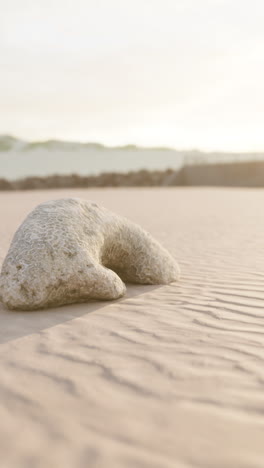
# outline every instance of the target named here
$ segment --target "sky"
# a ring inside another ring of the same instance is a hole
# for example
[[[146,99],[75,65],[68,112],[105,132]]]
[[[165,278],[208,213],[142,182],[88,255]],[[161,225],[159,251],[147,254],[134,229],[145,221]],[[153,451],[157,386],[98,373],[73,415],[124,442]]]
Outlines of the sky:
[[[258,0],[8,0],[0,0],[0,132],[31,140],[54,138],[81,141],[95,141],[110,145],[133,143],[148,146],[168,146],[184,149],[247,151],[264,151],[264,0]]]

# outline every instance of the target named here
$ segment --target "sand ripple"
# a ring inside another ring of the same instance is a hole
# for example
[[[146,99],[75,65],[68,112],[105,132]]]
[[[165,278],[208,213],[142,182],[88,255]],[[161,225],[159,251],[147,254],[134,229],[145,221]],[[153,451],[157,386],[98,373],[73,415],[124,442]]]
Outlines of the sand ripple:
[[[153,233],[178,258],[183,273],[181,282],[161,287],[128,286],[128,297],[115,302],[86,304],[30,313],[17,313],[6,311],[0,305],[0,356],[1,360],[0,387],[0,450],[1,466],[8,468],[55,468],[59,467],[90,468],[223,468],[263,468],[264,453],[264,277],[263,244],[264,220],[263,215],[264,191],[195,189],[124,190],[43,192],[16,194],[0,194],[0,215],[7,222],[0,227],[0,260],[2,260],[15,227],[34,205],[46,199],[71,195],[94,199],[111,209],[129,217]]]

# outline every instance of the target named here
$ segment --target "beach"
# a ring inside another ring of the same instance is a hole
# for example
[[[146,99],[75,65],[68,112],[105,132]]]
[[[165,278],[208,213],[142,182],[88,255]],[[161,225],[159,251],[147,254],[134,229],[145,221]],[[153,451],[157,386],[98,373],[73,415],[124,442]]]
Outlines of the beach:
[[[179,282],[163,286],[127,285],[126,297],[110,302],[93,302],[33,312],[9,312],[0,302],[0,460],[3,468],[220,468],[262,468],[264,456],[264,268],[263,243],[264,221],[264,190],[258,189],[205,188],[133,188],[0,192],[0,265],[3,260],[15,231],[28,213],[39,203],[55,198],[78,197],[92,200],[141,225],[166,247],[180,264],[181,278]]]

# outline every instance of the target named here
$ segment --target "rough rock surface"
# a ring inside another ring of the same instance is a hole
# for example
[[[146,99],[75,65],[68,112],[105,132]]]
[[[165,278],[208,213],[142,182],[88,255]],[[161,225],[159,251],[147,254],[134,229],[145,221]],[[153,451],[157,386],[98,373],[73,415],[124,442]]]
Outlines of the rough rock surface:
[[[126,288],[123,282],[146,284],[166,284],[177,280],[179,275],[178,265],[169,253],[141,227],[87,200],[71,198],[43,203],[36,207],[28,216],[16,232],[3,265],[0,278],[0,291],[2,300],[9,309],[29,310],[86,301],[92,299],[110,300],[124,296]]]

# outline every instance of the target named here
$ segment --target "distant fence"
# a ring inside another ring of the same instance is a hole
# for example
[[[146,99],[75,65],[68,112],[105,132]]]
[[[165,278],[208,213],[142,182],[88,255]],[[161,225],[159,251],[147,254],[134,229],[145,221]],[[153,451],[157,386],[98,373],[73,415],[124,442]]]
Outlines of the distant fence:
[[[0,179],[0,190],[22,190],[43,189],[66,188],[118,187],[128,187],[179,186],[213,186],[236,187],[264,187],[264,161],[241,162],[234,163],[196,164],[184,166],[178,170],[153,171],[143,170],[125,173],[105,173],[94,176],[81,176],[76,174],[68,175],[54,175],[43,177],[29,177],[13,181],[9,181],[5,179]]]

